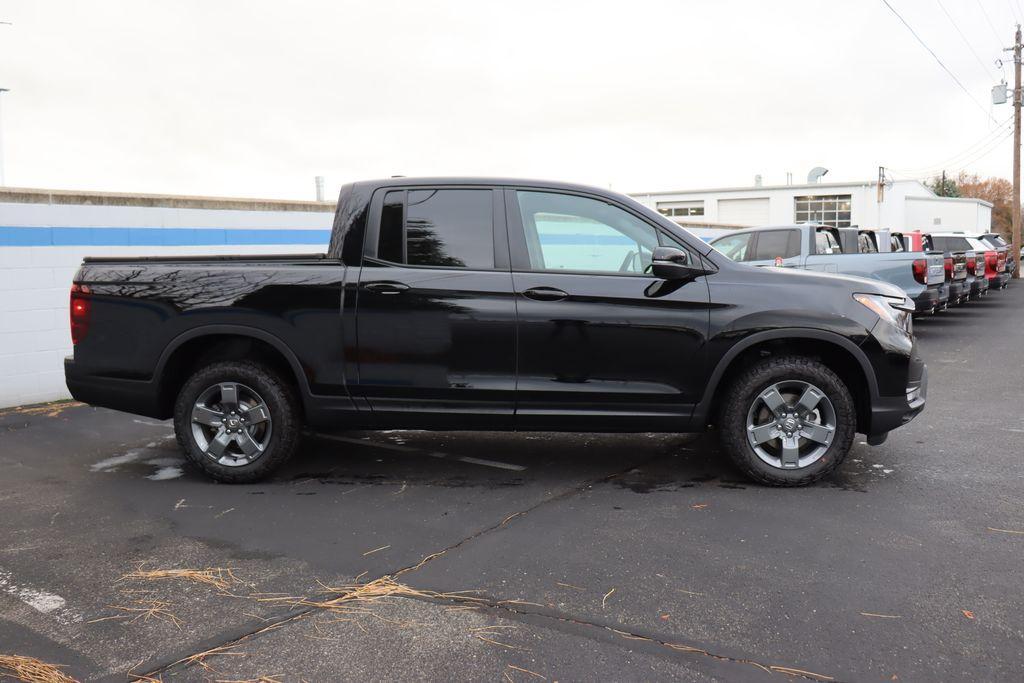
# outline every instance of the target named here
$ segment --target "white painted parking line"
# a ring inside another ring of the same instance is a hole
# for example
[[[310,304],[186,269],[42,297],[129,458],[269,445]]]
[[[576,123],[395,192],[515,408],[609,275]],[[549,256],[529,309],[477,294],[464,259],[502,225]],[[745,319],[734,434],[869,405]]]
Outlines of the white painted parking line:
[[[80,616],[69,610],[65,609],[66,603],[64,598],[56,594],[16,583],[11,572],[0,569],[0,591],[16,598],[33,609],[43,614],[56,613],[57,620],[64,624],[76,623],[81,620]]]
[[[466,463],[514,471],[522,471],[528,469],[524,466],[503,462],[464,456],[457,456],[435,451],[426,451],[417,448],[401,445],[327,434],[317,433],[316,437],[337,441],[413,454],[418,454],[441,459],[455,460]]]

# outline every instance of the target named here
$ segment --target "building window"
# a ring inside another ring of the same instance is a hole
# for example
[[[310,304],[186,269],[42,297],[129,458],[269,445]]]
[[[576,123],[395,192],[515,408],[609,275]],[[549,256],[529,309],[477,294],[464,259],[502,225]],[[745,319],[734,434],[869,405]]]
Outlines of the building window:
[[[704,201],[683,201],[679,202],[659,202],[656,209],[663,215],[671,217],[692,216],[704,216]]]
[[[851,195],[820,195],[818,196],[801,196],[795,197],[795,223],[818,223],[832,227],[851,227]]]

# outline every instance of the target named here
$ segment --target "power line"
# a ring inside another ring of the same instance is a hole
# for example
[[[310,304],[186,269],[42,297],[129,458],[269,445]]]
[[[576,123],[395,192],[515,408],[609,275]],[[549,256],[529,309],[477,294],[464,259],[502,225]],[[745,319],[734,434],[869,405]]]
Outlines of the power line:
[[[935,0],[947,18],[953,26],[977,61],[987,76],[989,67],[985,65],[980,57],[959,27],[943,4],[941,0]]]
[[[897,169],[904,174],[915,175],[922,174],[927,171],[934,170],[940,170],[944,167],[957,161],[964,157],[968,156],[1001,134],[1005,134],[1006,130],[1001,127],[1009,123],[1013,117],[1011,115],[969,146],[952,156],[937,164],[933,164],[921,167],[917,167],[909,169]]]
[[[987,23],[995,36],[997,41],[1002,41],[1002,38],[1000,37],[980,0],[976,0],[978,6]]]
[[[987,117],[995,121],[990,112],[986,110],[955,75],[941,60],[937,55],[921,38],[907,22],[887,0],[881,0],[895,16],[902,22],[915,38],[933,57],[942,68]]]
[[[1007,0],[1007,3],[1010,7],[1011,12],[1014,18],[1020,23],[1020,16],[1018,8],[1015,4],[1013,0]]]
[[[965,169],[984,158],[999,148],[1001,144],[1013,134],[1012,128],[994,139],[986,141],[983,146],[969,153],[967,157],[959,160],[954,165],[952,159],[940,165],[927,169],[918,169],[909,171],[898,169],[889,169],[893,174],[907,178],[928,178],[933,177],[944,171],[957,172]]]

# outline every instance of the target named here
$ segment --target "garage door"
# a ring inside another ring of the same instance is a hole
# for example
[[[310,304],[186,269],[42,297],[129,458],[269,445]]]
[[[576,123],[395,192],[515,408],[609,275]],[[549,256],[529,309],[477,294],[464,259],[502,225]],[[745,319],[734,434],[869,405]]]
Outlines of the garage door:
[[[769,198],[751,198],[749,199],[718,199],[718,216],[717,221],[721,223],[747,226],[762,225],[769,222]]]

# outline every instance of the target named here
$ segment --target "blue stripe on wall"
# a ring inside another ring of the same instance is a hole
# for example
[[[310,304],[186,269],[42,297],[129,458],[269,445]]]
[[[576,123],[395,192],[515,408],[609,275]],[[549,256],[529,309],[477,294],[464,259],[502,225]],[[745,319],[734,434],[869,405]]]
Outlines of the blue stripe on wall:
[[[330,239],[331,229],[235,229],[213,228],[151,228],[147,227],[125,228],[99,227],[95,228],[79,227],[28,227],[0,226],[0,246],[197,246],[220,245],[294,245],[305,244],[326,246]]]

